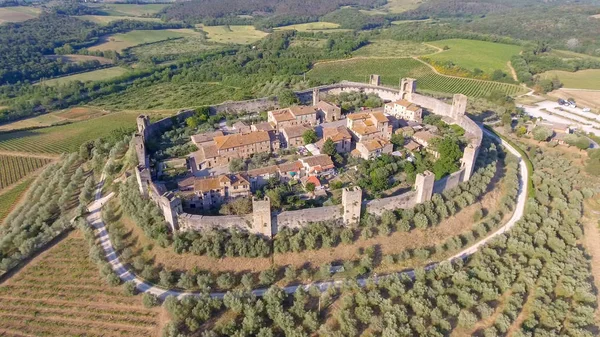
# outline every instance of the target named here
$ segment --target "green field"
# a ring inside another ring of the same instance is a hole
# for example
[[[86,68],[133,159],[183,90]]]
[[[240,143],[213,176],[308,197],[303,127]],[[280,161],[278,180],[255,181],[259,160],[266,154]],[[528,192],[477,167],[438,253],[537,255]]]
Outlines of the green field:
[[[95,23],[105,25],[115,21],[124,20],[149,21],[152,22],[160,22],[159,18],[134,17],[128,16],[121,16],[89,15],[83,15],[81,16],[76,16],[76,18]]]
[[[87,141],[108,135],[111,131],[123,128],[134,128],[137,113],[120,112],[110,114],[97,118],[66,125],[56,126],[36,130],[22,131],[18,131],[6,134],[0,134],[0,150],[39,153],[50,153],[57,154],[77,151],[80,145]]]
[[[370,74],[381,74],[382,84],[395,87],[399,85],[400,77],[412,77],[418,80],[417,90],[444,93],[461,93],[473,97],[484,97],[494,90],[499,90],[509,95],[522,94],[525,90],[520,86],[496,82],[450,77],[434,73],[430,68],[418,61],[410,58],[402,59],[355,59],[321,63],[317,65],[306,75],[311,79],[326,83],[337,82],[341,80],[346,80],[360,82],[367,82]]]
[[[26,176],[30,173],[42,167],[51,162],[51,159],[44,158],[30,157],[6,155],[0,155],[0,191],[8,186],[13,184]]]
[[[472,71],[477,68],[482,70],[486,73],[491,73],[495,70],[499,69],[510,74],[510,70],[507,64],[510,60],[512,56],[519,54],[521,48],[520,46],[481,41],[458,39],[451,39],[431,42],[429,43],[440,48],[449,47],[450,49],[434,55],[429,56],[432,60],[442,62],[450,61],[461,67]]]
[[[164,40],[200,35],[201,34],[190,29],[170,29],[166,30],[136,30],[125,33],[114,34],[103,37],[100,43],[88,49],[93,50],[110,50],[121,51],[128,48],[142,44],[156,42]]]
[[[431,54],[437,51],[436,49],[421,43],[409,41],[402,41],[390,40],[384,39],[386,40],[373,40],[367,45],[353,52],[353,56],[368,57],[407,57]]]
[[[298,24],[279,27],[276,27],[275,30],[295,30],[301,32],[339,32],[350,31],[350,29],[339,29],[340,25],[336,23],[324,22],[309,22],[311,23]]]
[[[198,25],[198,27],[207,33],[207,38],[213,42],[228,44],[230,43],[235,44],[248,44],[253,43],[263,38],[269,34],[258,30],[253,26],[208,26]]]
[[[33,179],[27,179],[1,194],[0,195],[0,225],[2,222],[14,207],[16,203],[24,194],[27,190],[30,185],[33,181]]]
[[[139,59],[148,58],[159,55],[180,55],[200,52],[211,49],[220,48],[222,45],[207,42],[202,36],[195,36],[193,37],[188,37],[174,40],[170,40],[134,47],[129,50],[130,53],[138,57]]]
[[[107,11],[110,15],[119,16],[134,16],[132,17],[141,16],[148,16],[153,15],[159,12],[169,4],[140,4],[142,5],[134,4],[106,4],[102,6],[103,10]]]
[[[41,9],[32,7],[18,6],[14,7],[0,7],[0,24],[11,22],[20,22],[35,18],[39,16],[41,12]]]
[[[143,110],[162,109],[178,109],[192,107],[196,107],[209,104],[221,103],[228,100],[238,100],[242,99],[241,90],[216,83],[204,83],[193,82],[189,83],[162,83],[154,85],[150,87],[136,88],[132,88],[122,93],[118,93],[100,98],[90,103],[91,105],[111,109],[139,109]]]
[[[600,90],[600,69],[590,69],[574,72],[552,70],[541,74],[542,77],[551,79],[557,76],[563,84],[565,88],[583,89],[587,89]]]
[[[106,68],[78,74],[47,80],[41,81],[40,84],[50,86],[54,86],[64,84],[73,81],[79,81],[83,82],[105,80],[117,77],[123,75],[128,71],[124,68],[118,67],[109,67],[111,68]]]

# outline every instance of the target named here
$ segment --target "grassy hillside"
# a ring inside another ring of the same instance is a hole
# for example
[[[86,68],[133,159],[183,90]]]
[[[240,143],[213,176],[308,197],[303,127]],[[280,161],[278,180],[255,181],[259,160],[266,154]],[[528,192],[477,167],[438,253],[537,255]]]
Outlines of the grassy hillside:
[[[190,29],[171,29],[167,30],[136,30],[125,33],[114,34],[103,37],[100,43],[88,49],[93,50],[99,50],[103,51],[108,50],[121,51],[127,48],[142,44],[177,38],[193,36],[200,34]]]
[[[199,25],[199,28],[206,32],[209,40],[213,42],[220,43],[245,44],[249,44],[258,41],[269,34],[258,30],[252,26],[205,26]]]
[[[425,44],[411,41],[400,41],[385,39],[377,40],[370,41],[368,45],[362,47],[354,52],[352,56],[369,57],[406,57],[432,54],[438,50]]]
[[[431,42],[431,44],[440,48],[449,47],[449,49],[437,54],[430,56],[432,60],[440,62],[452,62],[461,67],[472,71],[477,68],[482,70],[487,73],[491,73],[495,70],[499,69],[507,73],[511,72],[507,64],[510,60],[512,56],[517,54],[522,50],[520,46],[495,43],[482,41],[458,39],[450,39]]]
[[[73,81],[79,81],[83,82],[105,80],[117,77],[122,75],[126,73],[127,69],[119,67],[109,67],[111,68],[106,68],[78,74],[52,79],[42,81],[41,84],[49,86],[54,86],[64,84]]]
[[[583,70],[575,72],[561,71],[549,71],[542,74],[541,76],[545,78],[553,78],[556,76],[559,78],[565,88],[585,89],[589,89],[600,90],[600,69],[591,69],[587,70]]]
[[[78,19],[89,21],[97,24],[104,25],[108,24],[115,21],[124,20],[149,21],[152,22],[158,22],[161,20],[158,18],[140,17],[120,16],[116,16],[110,15],[112,16],[100,15],[85,15],[81,16],[77,16]]]
[[[296,30],[300,32],[335,32],[350,31],[347,29],[339,29],[340,25],[336,23],[326,22],[312,22],[310,23],[298,24],[279,27],[275,28],[275,30]]]

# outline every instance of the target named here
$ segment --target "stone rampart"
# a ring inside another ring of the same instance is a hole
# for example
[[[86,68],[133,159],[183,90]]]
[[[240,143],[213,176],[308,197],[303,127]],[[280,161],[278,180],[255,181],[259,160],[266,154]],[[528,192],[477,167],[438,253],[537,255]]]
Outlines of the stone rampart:
[[[367,213],[378,215],[380,215],[387,210],[391,211],[397,209],[406,209],[411,208],[415,206],[416,196],[416,191],[410,191],[399,195],[385,198],[370,200],[363,202],[363,204],[366,208]]]
[[[276,225],[278,230],[284,227],[295,228],[301,227],[311,222],[338,221],[342,222],[343,206],[337,205],[332,206],[312,208],[293,211],[285,211],[277,215],[275,218]]]
[[[438,115],[446,117],[448,121],[464,128],[470,143],[470,147],[463,157],[461,170],[435,182],[433,186],[433,193],[440,193],[448,189],[454,188],[460,183],[470,178],[483,136],[481,128],[465,114],[466,100],[465,95],[455,95],[452,105],[437,99],[415,93],[416,83],[414,79],[404,79],[401,83],[403,90],[380,86],[376,80],[369,84],[346,81],[295,92],[302,103],[309,104],[313,102],[315,92],[329,94],[360,91],[367,94],[374,93],[386,101],[393,101],[404,97]],[[264,226],[252,226],[257,219],[251,215],[246,217],[232,216],[204,216],[187,214],[179,211],[178,216],[174,216],[173,206],[180,207],[176,201],[167,202],[164,186],[147,180],[149,170],[144,140],[154,136],[193,115],[194,110],[182,110],[177,115],[163,119],[151,124],[146,116],[141,116],[138,120],[138,137],[134,142],[140,163],[137,178],[141,191],[148,191],[147,195],[162,208],[166,218],[173,228],[179,227],[179,230],[200,230],[208,228],[234,228],[265,234]],[[344,218],[344,205],[339,205],[283,212],[273,217],[272,233],[284,227],[298,228],[310,222],[333,221],[349,224],[351,222]],[[380,215],[386,210],[390,210],[414,207],[417,202],[418,190],[391,197],[357,203],[349,198],[346,207],[355,216],[363,206],[368,213]],[[211,113],[237,113],[242,111],[257,112],[279,107],[276,96],[245,101],[227,102],[209,107]],[[357,211],[349,207],[358,203]],[[265,223],[263,215],[261,222]]]

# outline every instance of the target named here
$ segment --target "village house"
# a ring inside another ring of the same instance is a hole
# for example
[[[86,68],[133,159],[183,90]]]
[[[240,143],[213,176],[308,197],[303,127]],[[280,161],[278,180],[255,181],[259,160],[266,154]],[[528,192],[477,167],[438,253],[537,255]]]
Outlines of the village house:
[[[347,116],[347,128],[352,132],[353,138],[356,142],[358,142],[369,139],[380,138],[390,140],[393,128],[388,119],[381,111],[373,111],[371,112],[363,112],[351,114]]]
[[[194,196],[187,201],[189,208],[201,208],[205,210],[218,206],[224,202],[237,198],[250,196],[250,185],[249,181],[239,174],[233,174],[231,175],[223,175],[200,178],[195,178],[193,188]]]
[[[285,127],[300,125],[306,125],[313,126],[317,124],[317,108],[312,106],[293,106],[288,108],[271,111],[268,112],[268,122],[278,131]]]
[[[244,134],[249,133],[252,131],[250,126],[246,125],[245,123],[241,121],[237,121],[231,126],[231,130],[235,133],[239,133]]]
[[[262,122],[254,124],[250,125],[251,131],[259,131],[274,132],[276,131],[273,127],[269,122]]]
[[[384,139],[378,138],[370,139],[360,142],[356,144],[356,149],[352,151],[352,155],[358,157],[368,160],[374,159],[384,154],[391,154],[393,150],[393,145],[388,141]]]
[[[299,180],[302,175],[303,168],[303,164],[299,160],[297,161],[283,163],[278,165],[279,173],[279,178],[281,182],[286,183],[292,180]]]
[[[320,101],[314,106],[317,110],[317,119],[323,122],[332,122],[341,119],[341,108],[336,105],[330,103],[325,101]]]
[[[190,136],[192,142],[199,148],[204,145],[207,144],[214,144],[214,137],[222,136],[225,134],[221,131],[213,131],[215,132],[211,132],[194,135]]]
[[[279,167],[276,165],[272,165],[270,166],[264,167],[251,170],[248,170],[246,174],[249,182],[250,182],[250,187],[252,192],[258,190],[267,184],[270,179],[279,177]]]
[[[303,168],[307,175],[317,175],[333,169],[335,168],[334,164],[329,155],[323,154],[319,154],[321,155],[312,156],[298,159],[301,163]]]
[[[414,121],[419,122],[422,120],[422,108],[419,106],[404,99],[403,99],[385,104],[384,111],[385,113],[398,118],[410,121]]]
[[[424,148],[428,153],[432,154],[435,158],[439,158],[439,152],[438,152],[431,146],[433,141],[438,138],[437,136],[432,133],[428,131],[420,131],[415,133],[412,137],[413,140]]]
[[[281,135],[282,139],[281,140],[285,147],[289,148],[294,147],[298,147],[304,145],[303,134],[307,131],[311,129],[302,125],[296,125],[294,126],[288,126],[281,129]]]
[[[339,126],[337,127],[327,127],[323,128],[323,138],[319,142],[319,147],[321,150],[323,145],[326,140],[331,139],[335,145],[337,153],[346,153],[352,151],[352,136],[348,129],[344,126]]]
[[[215,144],[213,142],[209,143],[205,143],[204,145],[199,146],[199,150],[192,153],[191,156],[193,160],[194,165],[193,166],[192,172],[213,168],[220,165],[219,160],[219,155]]]
[[[215,146],[219,157],[218,160],[221,164],[226,164],[235,158],[245,159],[256,153],[269,152],[276,151],[279,147],[279,142],[277,142],[273,135],[265,131],[256,131],[245,134],[235,134],[215,137],[214,140]]]
[[[410,153],[414,155],[415,153],[420,151],[422,146],[413,140],[411,138],[409,141],[404,144],[404,148]]]

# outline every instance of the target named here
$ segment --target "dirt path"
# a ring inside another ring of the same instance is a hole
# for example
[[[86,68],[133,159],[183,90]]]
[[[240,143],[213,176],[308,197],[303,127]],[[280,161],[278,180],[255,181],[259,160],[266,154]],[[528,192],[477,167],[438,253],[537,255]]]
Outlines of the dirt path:
[[[516,72],[512,65],[511,61],[509,61],[508,60],[507,65],[510,70],[510,72],[512,76],[513,80],[517,81],[518,83],[518,77]]]
[[[598,222],[600,219],[600,202],[597,195],[584,203],[584,215],[582,219],[585,235],[583,235],[582,242],[587,252],[591,258],[591,267],[595,290],[600,289],[600,230],[598,226]],[[600,297],[597,296],[597,301],[598,305],[595,314],[596,323],[600,323]]]
[[[422,43],[422,44],[430,47],[436,49],[436,52],[432,54],[428,54],[431,55],[443,52],[444,50],[441,48],[437,46],[427,43]]]

